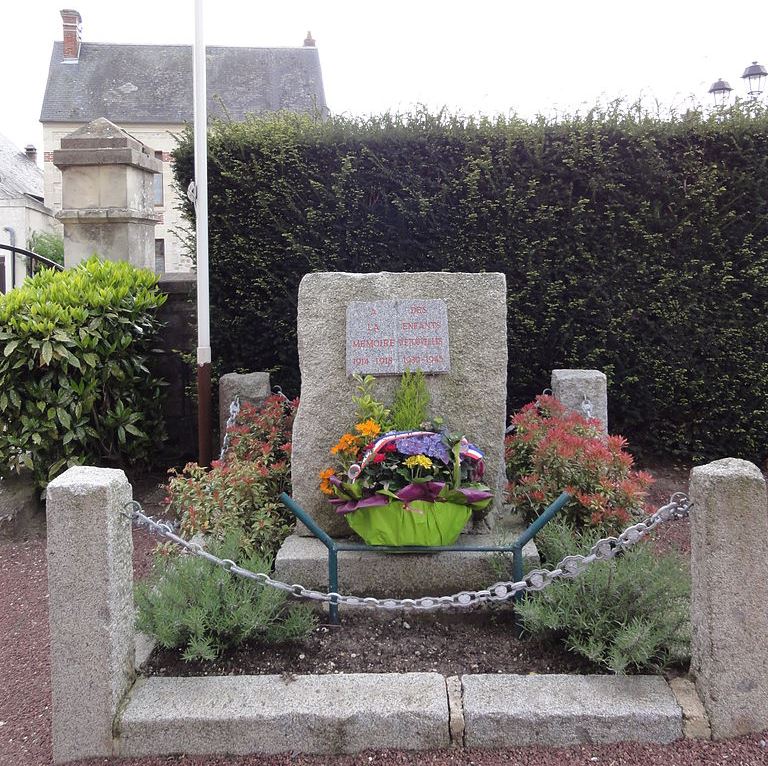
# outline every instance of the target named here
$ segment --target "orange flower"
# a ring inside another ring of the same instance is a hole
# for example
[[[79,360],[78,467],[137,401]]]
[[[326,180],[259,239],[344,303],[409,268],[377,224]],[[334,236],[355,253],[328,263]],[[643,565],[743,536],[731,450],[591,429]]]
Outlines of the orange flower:
[[[336,454],[343,452],[356,453],[358,448],[358,437],[346,432],[340,439],[338,443],[331,448],[331,453]]]
[[[380,434],[381,430],[380,426],[376,422],[371,419],[365,421],[356,425],[355,428],[361,435],[367,439],[371,439],[374,438]]]
[[[320,472],[321,483],[320,484],[320,488],[323,493],[327,495],[333,495],[335,494],[332,487],[330,483],[330,478],[335,474],[335,470],[332,468],[328,468]]]

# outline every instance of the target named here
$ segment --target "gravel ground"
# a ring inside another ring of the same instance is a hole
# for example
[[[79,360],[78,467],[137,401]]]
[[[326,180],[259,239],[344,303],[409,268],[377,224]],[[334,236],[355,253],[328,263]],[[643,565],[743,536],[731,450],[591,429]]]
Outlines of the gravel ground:
[[[51,763],[49,634],[47,622],[47,596],[45,540],[36,539],[22,542],[0,541],[0,766],[41,766]],[[369,751],[352,756],[190,757],[161,757],[155,758],[82,761],[80,766],[104,764],[115,766],[285,766],[347,766],[413,764],[484,766],[507,763],[522,766],[589,766],[593,764],[612,766],[692,766],[697,765],[768,766],[768,732],[721,742],[683,741],[664,746],[625,743],[607,746],[584,746],[565,748],[521,748],[498,751],[454,750],[417,753]],[[139,577],[148,570],[154,540],[139,529],[134,535],[136,572]],[[158,495],[150,484],[143,488],[145,507],[155,514]],[[676,528],[671,534],[685,539],[684,529]],[[672,539],[669,547],[678,547],[680,540]]]

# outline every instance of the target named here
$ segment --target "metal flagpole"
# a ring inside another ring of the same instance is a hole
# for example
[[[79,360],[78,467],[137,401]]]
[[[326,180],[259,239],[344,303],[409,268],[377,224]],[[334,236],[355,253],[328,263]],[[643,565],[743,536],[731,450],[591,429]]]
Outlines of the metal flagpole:
[[[208,236],[207,126],[206,53],[203,30],[203,0],[195,0],[195,37],[193,53],[194,131],[195,200],[196,220],[197,315],[198,329],[197,364],[198,420],[198,464],[208,466],[211,461],[211,362],[209,284]]]

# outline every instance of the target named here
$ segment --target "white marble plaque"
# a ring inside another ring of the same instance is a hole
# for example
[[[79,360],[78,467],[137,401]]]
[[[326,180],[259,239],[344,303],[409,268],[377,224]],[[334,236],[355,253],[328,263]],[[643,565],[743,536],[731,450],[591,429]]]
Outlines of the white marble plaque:
[[[354,373],[379,375],[400,374],[406,370],[421,370],[426,373],[446,373],[450,371],[450,358],[447,307],[443,299],[401,299],[366,302],[353,302],[347,305],[346,328],[346,364],[348,376]]]

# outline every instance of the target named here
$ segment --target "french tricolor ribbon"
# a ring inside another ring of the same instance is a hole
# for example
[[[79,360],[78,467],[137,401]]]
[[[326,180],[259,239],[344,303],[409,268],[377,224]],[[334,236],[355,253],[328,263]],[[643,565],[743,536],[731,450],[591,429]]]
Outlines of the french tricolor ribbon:
[[[401,439],[405,438],[436,435],[434,431],[403,431],[399,432],[389,432],[378,438],[373,444],[370,450],[366,452],[360,464],[353,464],[349,469],[347,474],[350,480],[354,481],[368,464],[384,447]],[[474,445],[468,442],[466,438],[462,438],[460,446],[460,455],[469,457],[476,460],[483,460],[483,453]]]

